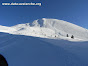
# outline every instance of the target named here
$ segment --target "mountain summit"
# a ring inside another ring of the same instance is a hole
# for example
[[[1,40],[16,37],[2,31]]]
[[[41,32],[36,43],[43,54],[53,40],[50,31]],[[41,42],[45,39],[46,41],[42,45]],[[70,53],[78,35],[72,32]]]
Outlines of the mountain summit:
[[[72,35],[76,38],[74,39],[81,39],[88,40],[88,30],[79,26],[76,25],[62,20],[55,19],[41,18],[43,19],[38,19],[33,21],[32,23],[20,24],[14,26],[8,27],[7,28],[4,26],[3,25],[1,29],[0,27],[0,31],[3,32],[7,32],[13,34],[25,35],[29,36],[33,36],[47,38],[65,38],[63,39],[67,38],[67,34],[69,39]],[[5,27],[5,31],[4,29]]]

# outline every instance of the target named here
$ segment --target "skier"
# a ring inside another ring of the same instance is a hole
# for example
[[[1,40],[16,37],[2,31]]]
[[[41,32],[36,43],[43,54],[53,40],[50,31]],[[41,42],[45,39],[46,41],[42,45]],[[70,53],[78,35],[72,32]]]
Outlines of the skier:
[[[74,36],[72,34],[71,38],[74,39]]]

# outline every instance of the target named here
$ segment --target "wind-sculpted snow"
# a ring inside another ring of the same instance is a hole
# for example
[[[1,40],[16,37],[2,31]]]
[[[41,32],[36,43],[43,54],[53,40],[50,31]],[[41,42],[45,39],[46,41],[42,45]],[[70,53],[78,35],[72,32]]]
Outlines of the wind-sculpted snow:
[[[2,33],[0,33],[0,54],[1,54],[5,57],[7,61],[9,66],[88,66],[88,51],[87,53],[88,47],[88,42],[71,42],[66,40],[62,40],[58,39],[59,40],[53,39],[40,38],[27,36],[18,35],[14,35]]]
[[[4,32],[12,34],[22,35],[31,36],[44,38],[57,39],[62,39],[71,40],[71,36],[73,35],[74,36],[74,40],[72,41],[88,41],[88,30],[79,26],[73,24],[62,20],[54,19],[53,19],[44,18],[35,20],[31,23],[19,24],[14,26],[8,27],[4,26],[0,26],[0,32]],[[68,37],[67,39],[67,35],[68,33]]]

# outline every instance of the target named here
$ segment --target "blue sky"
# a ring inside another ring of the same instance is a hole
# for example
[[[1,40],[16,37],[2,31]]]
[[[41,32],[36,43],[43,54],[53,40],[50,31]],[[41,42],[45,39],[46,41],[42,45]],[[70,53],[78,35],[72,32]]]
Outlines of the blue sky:
[[[53,18],[67,21],[72,23],[83,27],[88,29],[88,0],[0,0],[0,25],[8,26],[12,26],[20,23],[25,23],[32,22],[34,20],[44,18]],[[42,6],[2,6],[1,3],[3,2],[41,2],[42,4]]]

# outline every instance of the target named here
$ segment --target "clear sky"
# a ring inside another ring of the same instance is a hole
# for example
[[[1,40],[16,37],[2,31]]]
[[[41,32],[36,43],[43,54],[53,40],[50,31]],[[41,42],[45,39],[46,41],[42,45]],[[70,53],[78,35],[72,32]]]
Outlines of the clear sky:
[[[0,0],[0,25],[8,26],[12,26],[20,23],[25,23],[32,22],[34,20],[44,18],[53,18],[67,21],[83,27],[88,29],[88,0]],[[2,6],[1,3],[4,2],[11,2],[9,3],[14,2],[41,2],[42,4],[42,6]]]

